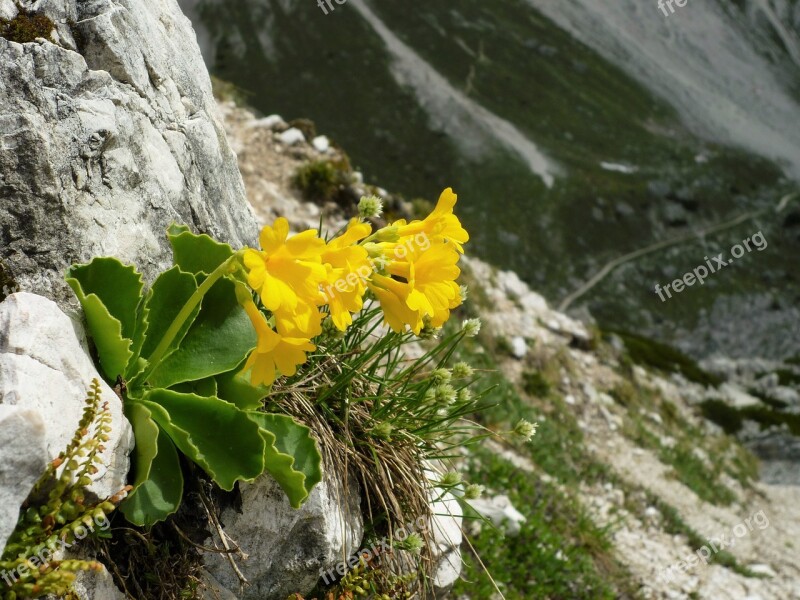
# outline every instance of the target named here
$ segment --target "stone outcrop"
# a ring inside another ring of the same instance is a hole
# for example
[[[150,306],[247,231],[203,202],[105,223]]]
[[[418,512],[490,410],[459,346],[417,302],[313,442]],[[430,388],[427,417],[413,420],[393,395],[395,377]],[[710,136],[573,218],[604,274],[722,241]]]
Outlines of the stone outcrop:
[[[249,583],[240,597],[246,600],[283,600],[292,593],[299,593],[304,596],[313,589],[322,574],[352,555],[359,547],[364,532],[360,504],[360,493],[354,481],[348,490],[336,477],[329,475],[315,487],[306,503],[298,510],[291,507],[285,494],[271,476],[265,475],[254,483],[241,485],[242,511],[229,508],[222,512],[221,520],[226,532],[249,558],[243,561],[238,560],[240,569]],[[206,553],[206,567],[212,576],[223,588],[233,592],[239,592],[240,582],[223,554]],[[213,544],[210,538],[205,545]]]
[[[121,402],[112,389],[102,381],[89,356],[82,327],[64,314],[55,303],[43,297],[27,293],[16,293],[0,303],[0,438],[7,441],[0,446],[0,494],[11,496],[3,504],[0,519],[0,550],[16,524],[20,505],[43,472],[46,464],[54,459],[70,442],[81,418],[87,391],[94,378],[101,382],[102,399],[109,404],[112,430],[106,448],[100,455],[102,462],[92,484],[86,489],[102,500],[117,493],[125,486],[129,467],[129,453],[133,447],[133,435],[130,425],[123,415]]]
[[[0,0],[0,17],[13,18],[21,9],[51,19],[55,28],[49,37],[22,44],[0,39],[0,285],[37,292],[63,303],[72,297],[63,280],[63,271],[73,262],[86,261],[97,255],[113,255],[127,262],[135,262],[150,281],[154,272],[168,263],[169,251],[164,232],[173,220],[237,245],[254,242],[256,230],[234,156],[217,119],[210,83],[191,25],[173,0],[26,0],[19,5],[11,0]]]
[[[19,515],[19,508],[46,467],[45,426],[40,414],[36,410],[0,404],[0,554],[17,523]]]

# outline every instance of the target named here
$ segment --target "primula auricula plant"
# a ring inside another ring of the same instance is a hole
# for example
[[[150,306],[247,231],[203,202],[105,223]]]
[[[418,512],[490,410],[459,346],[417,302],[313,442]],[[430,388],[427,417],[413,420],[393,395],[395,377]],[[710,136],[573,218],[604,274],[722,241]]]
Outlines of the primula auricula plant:
[[[370,293],[380,304],[385,322],[397,333],[409,329],[420,336],[442,326],[462,300],[457,263],[469,236],[453,213],[457,197],[450,188],[443,192],[434,211],[425,220],[395,222],[375,232],[365,220],[353,219],[342,233],[327,241],[314,229],[289,237],[289,223],[281,217],[260,232],[260,249],[247,248],[237,251],[204,235],[195,235],[184,226],[171,226],[168,232],[175,266],[159,275],[146,293],[139,272],[111,257],[98,258],[68,270],[67,280],[81,302],[104,376],[117,386],[135,433],[134,490],[120,509],[132,523],[143,525],[158,522],[177,510],[184,489],[178,450],[200,467],[222,488],[230,491],[237,480],[251,481],[267,470],[279,482],[293,506],[299,507],[322,476],[320,452],[308,429],[286,416],[261,412],[262,402],[278,377],[294,375],[316,349],[314,340],[326,328],[345,332],[364,305],[365,296]]]

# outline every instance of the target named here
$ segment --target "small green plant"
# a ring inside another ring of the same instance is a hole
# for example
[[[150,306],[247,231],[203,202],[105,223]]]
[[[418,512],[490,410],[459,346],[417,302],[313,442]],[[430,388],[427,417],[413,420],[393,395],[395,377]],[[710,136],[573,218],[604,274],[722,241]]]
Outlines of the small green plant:
[[[150,525],[177,511],[183,492],[183,479],[178,450],[199,466],[222,488],[230,491],[238,480],[253,480],[266,470],[280,483],[294,507],[300,506],[321,477],[321,459],[311,432],[288,417],[257,412],[269,388],[250,382],[239,374],[258,340],[250,320],[237,299],[235,274],[240,259],[227,244],[219,244],[206,235],[193,235],[186,227],[174,226],[167,233],[174,252],[175,266],[159,275],[146,294],[139,272],[113,258],[96,258],[88,264],[71,266],[66,278],[81,303],[97,350],[102,371],[123,397],[126,416],[133,426],[136,444],[133,458],[135,478],[133,491],[120,510],[135,525]]]
[[[329,160],[317,160],[301,166],[296,173],[293,180],[294,185],[299,189],[306,200],[318,203],[336,201],[343,188],[350,184],[349,174]]]
[[[133,524],[148,526],[176,512],[184,493],[179,452],[203,469],[219,487],[230,492],[237,481],[251,481],[267,470],[283,488],[293,506],[299,507],[322,477],[320,452],[310,430],[286,415],[262,412],[264,398],[278,391],[271,387],[281,378],[314,379],[315,355],[328,360],[334,377],[329,390],[313,390],[318,403],[343,390],[351,395],[349,372],[340,372],[342,358],[352,356],[362,370],[378,355],[396,363],[404,337],[442,327],[462,301],[457,263],[469,236],[453,212],[458,196],[447,188],[432,213],[422,221],[400,221],[374,231],[371,223],[356,218],[329,241],[313,228],[290,238],[288,221],[282,217],[260,231],[260,248],[234,249],[205,235],[195,235],[184,226],[173,225],[168,231],[175,266],[160,274],[146,293],[139,272],[111,257],[95,258],[89,264],[71,266],[66,277],[82,306],[104,375],[118,389],[136,438],[134,492],[120,509]],[[320,355],[314,340],[321,339],[325,330],[330,338],[362,340],[333,357]],[[456,406],[469,401],[467,393],[436,388],[437,400]],[[393,332],[381,339],[361,338],[358,330],[374,331],[382,319]],[[423,431],[442,423],[440,406],[427,413]],[[368,428],[386,437],[385,419],[374,414]],[[380,306],[372,312],[363,310],[366,301]],[[363,321],[365,313],[376,322]],[[469,325],[477,334],[478,322]],[[372,372],[386,365],[371,365]]]
[[[707,386],[718,386],[723,382],[719,377],[705,371],[692,359],[673,347],[636,335],[619,331],[607,331],[618,336],[624,343],[631,360],[638,364],[645,364],[668,373],[675,372],[680,373],[689,380]]]
[[[545,398],[550,394],[551,386],[548,380],[538,371],[525,371],[523,374],[523,389],[528,395],[541,398]]]
[[[95,527],[105,531],[110,525],[108,517],[129,488],[111,498],[97,502],[89,501],[85,487],[90,484],[111,429],[111,416],[106,402],[102,402],[99,382],[94,380],[89,390],[83,414],[73,438],[65,450],[52,462],[34,486],[22,508],[17,526],[10,537],[0,560],[0,599],[15,600],[23,598],[38,598],[48,594],[67,595],[78,571],[101,570],[101,565],[95,561],[56,558],[57,552],[96,532]]]

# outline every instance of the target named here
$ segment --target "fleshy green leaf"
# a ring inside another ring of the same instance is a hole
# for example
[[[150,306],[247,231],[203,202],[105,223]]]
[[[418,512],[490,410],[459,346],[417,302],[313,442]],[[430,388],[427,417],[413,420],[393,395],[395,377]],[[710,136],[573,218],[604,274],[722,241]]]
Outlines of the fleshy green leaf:
[[[250,411],[250,416],[259,426],[267,444],[265,452],[265,468],[277,481],[287,495],[293,508],[298,508],[305,502],[314,486],[322,480],[322,465],[321,457],[317,444],[308,427],[299,424],[289,416]]]
[[[233,255],[233,250],[229,245],[217,242],[207,235],[197,235],[190,232],[188,227],[173,224],[168,230],[168,237],[173,249],[174,263],[184,271],[192,273],[204,273],[209,274],[226,260]]]
[[[194,275],[183,271],[177,266],[160,274],[154,283],[147,297],[148,325],[146,338],[142,347],[141,355],[144,359],[149,357],[158,345],[165,333],[188,300],[197,289],[197,283]],[[178,346],[195,319],[200,309],[199,304],[176,336],[171,349],[166,352],[165,357]]]
[[[216,376],[218,391],[217,395],[222,399],[234,404],[243,410],[253,410],[261,407],[263,398],[265,398],[271,389],[264,385],[254,386],[250,383],[248,376],[240,375],[244,362],[233,370]]]
[[[72,265],[66,276],[78,283],[84,295],[88,296],[93,294],[97,296],[105,306],[110,314],[121,323],[123,337],[133,339],[136,325],[137,309],[141,300],[143,285],[141,277],[134,267],[124,265],[117,259],[108,257],[94,258],[90,263],[82,265]]]
[[[137,311],[137,320],[131,348],[132,355],[125,372],[125,378],[128,382],[139,372],[144,368],[147,362],[140,358],[141,354],[141,349],[144,343],[148,325],[148,308],[146,302],[146,298],[143,297],[140,301]]]
[[[258,425],[234,405],[218,398],[179,393],[171,390],[155,389],[145,395],[146,401],[162,407],[163,411],[153,411],[153,417],[183,453],[205,470],[221,488],[230,491],[237,480],[253,480],[264,471],[265,442]]]
[[[183,490],[183,480],[180,464],[175,446],[169,438],[153,420],[151,410],[145,403],[129,402],[126,406],[125,412],[133,427],[136,443],[133,461],[135,474],[134,489],[121,505],[120,510],[130,522],[140,526],[151,525],[176,512],[180,504]],[[153,406],[157,410],[161,409],[157,406]]]
[[[201,309],[193,325],[189,330],[178,349],[159,365],[149,378],[149,382],[153,387],[168,388],[178,383],[202,379],[224,373],[237,367],[256,345],[256,334],[248,317],[236,300],[233,283],[226,279],[220,279],[209,291],[204,298]]]
[[[178,384],[169,389],[182,393],[191,394],[196,394],[200,396],[218,396],[218,388],[216,378],[207,378],[201,380],[185,382]]]
[[[133,267],[124,265],[114,258],[97,258],[87,265],[73,265],[67,272],[66,280],[75,293],[83,308],[91,335],[97,348],[102,369],[108,381],[115,381],[118,376],[124,374],[129,363],[133,357],[132,340],[135,334],[137,318],[137,311],[141,298],[142,286],[141,277]]]

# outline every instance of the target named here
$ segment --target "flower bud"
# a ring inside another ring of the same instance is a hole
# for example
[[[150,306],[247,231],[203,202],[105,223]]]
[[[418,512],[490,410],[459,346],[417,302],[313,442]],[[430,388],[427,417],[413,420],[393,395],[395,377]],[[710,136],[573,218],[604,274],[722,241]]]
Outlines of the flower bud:
[[[460,472],[454,471],[449,471],[443,475],[437,485],[437,487],[450,488],[459,485],[462,481],[462,476]]]
[[[485,488],[483,485],[475,484],[470,484],[464,487],[464,499],[469,500],[474,500],[480,498],[485,490]]]
[[[513,433],[525,441],[530,441],[535,434],[538,427],[538,423],[531,423],[523,419],[521,419],[516,425],[513,430]]]
[[[454,365],[452,369],[452,373],[453,377],[458,378],[468,378],[472,377],[474,373],[474,369],[468,363],[464,362],[459,362]]]
[[[465,320],[462,325],[462,331],[464,332],[466,337],[473,337],[477,336],[480,331],[482,324],[480,318],[474,318]]]
[[[380,217],[383,211],[383,201],[380,197],[373,195],[369,196],[363,196],[360,200],[358,206],[359,215],[363,218],[375,218]]]
[[[456,401],[456,392],[452,385],[447,384],[443,384],[438,386],[435,391],[435,398],[438,404],[449,405]]]
[[[445,368],[439,368],[434,370],[431,374],[431,378],[435,384],[443,384],[448,383],[451,379],[451,374],[449,370]]]
[[[378,230],[375,234],[375,239],[381,242],[386,242],[393,243],[399,241],[399,227],[395,226],[388,226]]]

